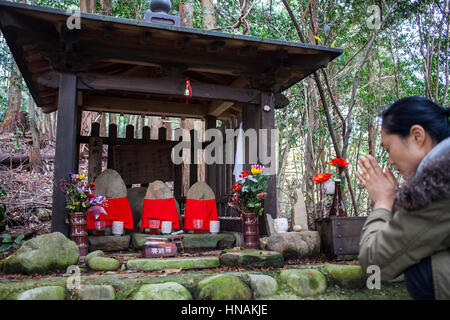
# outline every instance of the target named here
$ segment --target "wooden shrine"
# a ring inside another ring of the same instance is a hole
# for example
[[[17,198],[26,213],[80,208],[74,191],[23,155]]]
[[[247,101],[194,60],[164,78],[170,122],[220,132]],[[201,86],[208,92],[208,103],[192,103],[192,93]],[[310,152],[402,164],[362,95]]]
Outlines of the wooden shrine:
[[[100,143],[108,146],[108,167],[121,167],[121,161],[132,163],[134,159],[126,158],[126,150],[139,149],[138,145],[153,145],[164,149],[176,141],[168,142],[160,131],[160,142],[149,139],[149,127],[143,129],[142,139],[134,139],[134,128],[127,128],[127,138],[117,137],[117,128],[110,127],[108,137],[100,137],[94,124],[90,137],[80,136],[81,117],[82,111],[110,112],[122,114],[147,115],[202,119],[208,128],[217,128],[217,120],[221,120],[220,130],[239,128],[241,121],[244,129],[275,129],[274,109],[287,107],[289,101],[282,92],[317,70],[324,67],[342,53],[341,49],[188,28],[118,18],[96,14],[80,13],[80,29],[68,24],[71,14],[58,9],[0,0],[0,27],[35,102],[46,114],[58,110],[53,200],[52,230],[68,234],[68,227],[65,223],[65,199],[59,188],[59,181],[70,173],[78,170],[80,143],[90,143],[98,150]],[[215,192],[222,230],[240,230],[240,219],[237,213],[226,207],[225,193],[230,191],[233,181],[233,164],[214,164],[206,166],[206,181]],[[265,212],[277,217],[276,175],[272,175],[269,180],[268,196],[265,201]],[[173,178],[175,197],[181,200],[180,166],[167,167],[163,173],[165,180]],[[141,181],[138,173],[129,171],[125,180],[127,184],[145,184],[152,181]],[[186,77],[190,80],[193,93],[188,105],[184,95]],[[148,177],[161,177],[150,168],[138,168]],[[196,182],[196,165],[192,164],[190,182]],[[244,170],[251,166],[247,151]],[[141,152],[151,152],[151,146]],[[90,170],[100,170],[94,164]],[[266,233],[263,224],[260,233]],[[98,152],[91,157],[99,157]]]

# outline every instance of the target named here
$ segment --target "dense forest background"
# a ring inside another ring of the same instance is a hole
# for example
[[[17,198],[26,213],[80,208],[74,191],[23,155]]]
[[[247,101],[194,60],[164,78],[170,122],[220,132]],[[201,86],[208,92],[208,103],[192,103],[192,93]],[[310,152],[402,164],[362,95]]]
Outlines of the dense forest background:
[[[276,112],[276,126],[279,132],[278,181],[279,216],[289,217],[299,194],[305,203],[311,228],[315,218],[330,205],[330,199],[319,185],[314,185],[313,176],[320,172],[336,173],[334,168],[326,163],[340,155],[351,164],[346,171],[341,173],[346,207],[349,215],[366,215],[371,209],[370,199],[353,173],[358,170],[357,161],[363,155],[373,154],[383,167],[387,165],[388,155],[380,146],[378,112],[385,106],[402,97],[413,95],[425,96],[442,105],[447,105],[449,82],[448,52],[449,48],[449,20],[450,0],[429,1],[264,0],[173,0],[171,14],[178,14],[179,4],[187,5],[191,10],[190,23],[192,27],[280,40],[310,43],[344,49],[344,53],[324,69],[298,83],[285,93],[291,102],[287,107]],[[0,139],[1,187],[8,193],[6,202],[10,225],[28,223],[37,209],[51,207],[52,159],[56,129],[57,113],[43,114],[31,98],[4,39],[0,35]],[[131,19],[142,20],[150,1],[93,0],[36,0],[32,1],[18,1],[57,8],[79,10]],[[202,123],[188,119],[144,117],[129,115],[85,113],[82,123],[84,130],[89,130],[91,122],[98,121],[106,131],[110,122],[119,125],[119,136],[124,136],[126,124],[160,126],[164,125],[173,130],[179,127],[190,129]],[[13,156],[19,157],[21,165],[13,167]],[[30,185],[27,181],[34,178],[40,185]]]

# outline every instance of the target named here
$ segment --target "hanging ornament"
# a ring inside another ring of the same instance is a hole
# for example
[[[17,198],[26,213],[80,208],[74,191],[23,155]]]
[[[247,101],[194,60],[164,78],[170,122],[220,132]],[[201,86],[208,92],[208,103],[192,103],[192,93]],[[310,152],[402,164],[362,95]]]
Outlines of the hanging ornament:
[[[186,104],[188,104],[188,100],[192,98],[192,88],[191,88],[189,79],[186,76],[185,80],[186,86],[185,90],[184,95],[186,98]]]

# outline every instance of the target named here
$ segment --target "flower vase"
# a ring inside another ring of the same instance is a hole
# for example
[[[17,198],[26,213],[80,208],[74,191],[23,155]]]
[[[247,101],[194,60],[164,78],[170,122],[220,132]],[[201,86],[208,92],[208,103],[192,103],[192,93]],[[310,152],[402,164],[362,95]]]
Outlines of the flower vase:
[[[243,232],[243,236],[244,246],[245,249],[259,249],[259,234],[258,221],[258,217],[257,213],[243,213],[242,217],[243,229],[242,227]]]
[[[81,212],[73,212],[69,213],[70,239],[76,243],[79,249],[80,253],[80,260],[83,260],[88,253],[88,239],[87,224],[87,220],[85,214]]]

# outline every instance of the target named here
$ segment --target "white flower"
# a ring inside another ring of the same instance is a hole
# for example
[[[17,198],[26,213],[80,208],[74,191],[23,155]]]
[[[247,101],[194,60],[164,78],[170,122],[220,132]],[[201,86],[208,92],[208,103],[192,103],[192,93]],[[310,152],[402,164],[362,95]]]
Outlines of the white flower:
[[[248,179],[256,183],[258,181],[251,175],[247,176]]]
[[[242,189],[242,192],[247,192],[248,188],[248,186],[244,186]]]

